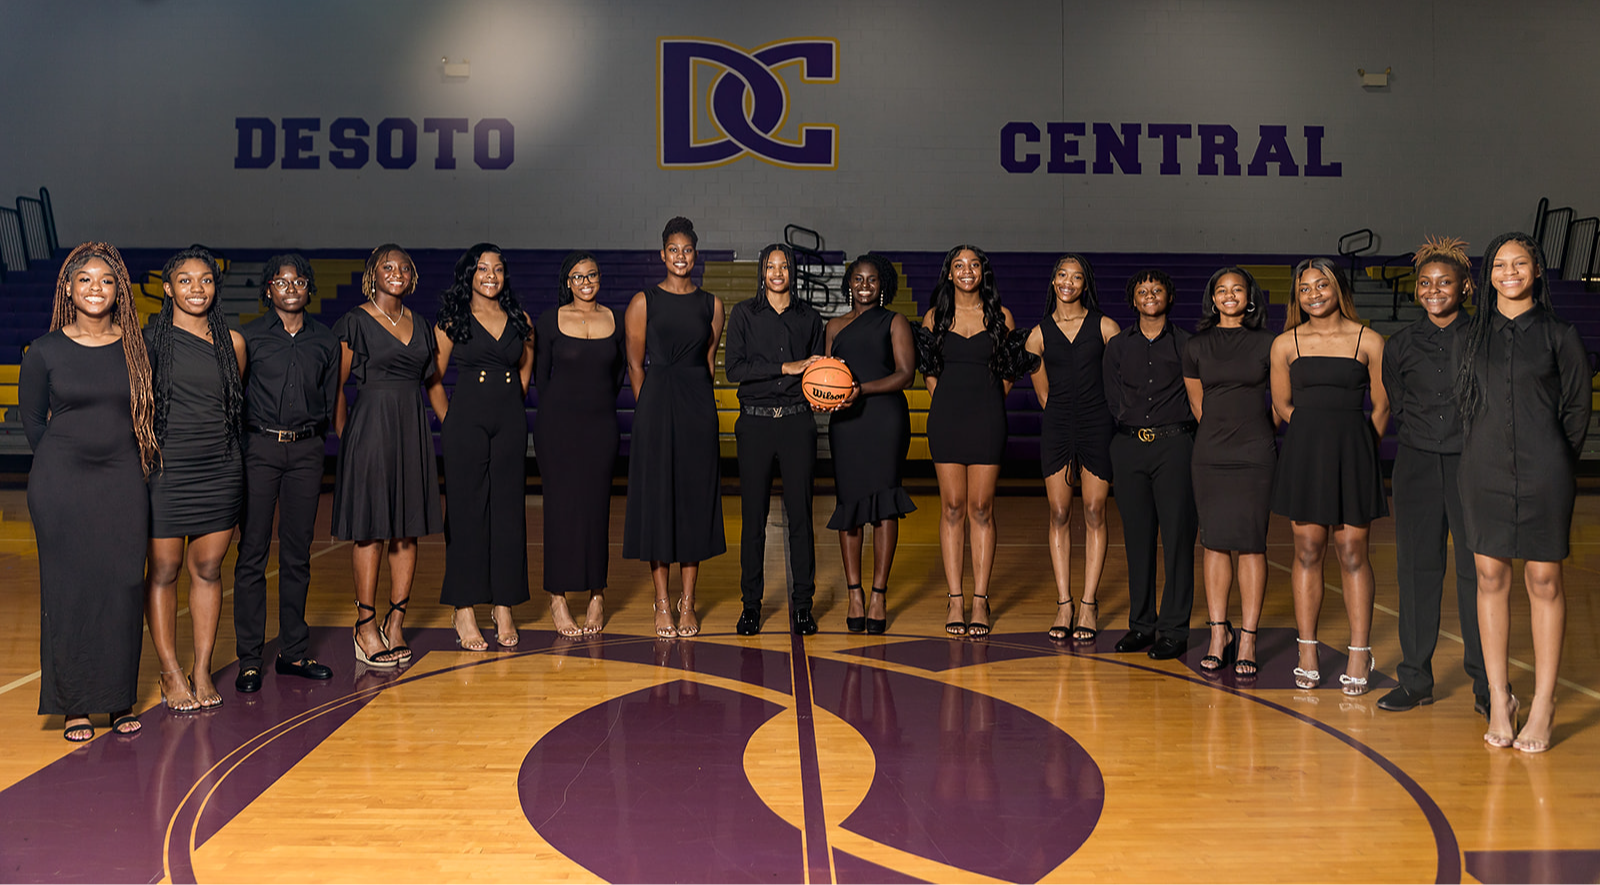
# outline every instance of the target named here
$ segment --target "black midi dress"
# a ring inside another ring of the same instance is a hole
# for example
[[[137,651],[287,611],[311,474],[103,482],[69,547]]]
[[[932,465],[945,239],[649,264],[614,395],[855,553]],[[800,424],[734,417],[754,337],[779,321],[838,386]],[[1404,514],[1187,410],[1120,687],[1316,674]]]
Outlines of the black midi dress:
[[[903,390],[897,390],[861,396],[848,408],[831,413],[829,436],[835,475],[837,506],[826,527],[840,532],[901,517],[917,509],[900,482],[910,440],[909,409]],[[891,334],[892,324],[898,314],[882,307],[871,307],[835,334],[831,355],[845,361],[857,383],[864,384],[892,375],[896,367]]]
[[[350,376],[357,383],[357,398],[350,410],[340,448],[333,499],[333,537],[345,540],[362,541],[418,537],[443,531],[434,445],[424,410],[422,384],[433,371],[435,347],[432,324],[412,310],[412,337],[402,343],[365,310],[356,306],[335,323],[334,334],[353,351]]]
[[[1200,544],[1210,550],[1265,553],[1276,461],[1276,435],[1269,406],[1270,354],[1275,334],[1265,329],[1213,327],[1192,337],[1186,345],[1183,361],[1185,377],[1200,380],[1203,391],[1201,413],[1192,460],[1192,480],[1198,512]]]
[[[992,372],[989,364],[994,342],[987,330],[967,338],[947,330],[942,341],[943,366],[931,398],[927,426],[927,435],[931,460],[936,463],[975,464],[1001,464],[1008,434],[1004,391],[1001,378]]]
[[[610,547],[610,500],[614,466],[620,445],[616,402],[625,369],[624,330],[622,319],[613,312],[613,331],[608,337],[592,339],[576,338],[561,333],[557,307],[542,312],[536,326],[536,359],[534,376],[539,398],[535,427],[535,444],[543,489],[544,518],[544,589],[552,594],[604,589],[607,585]]]
[[[1040,453],[1042,474],[1048,478],[1074,462],[1102,480],[1112,481],[1110,444],[1114,431],[1114,423],[1105,395],[1103,376],[1104,341],[1100,329],[1103,313],[1092,308],[1083,320],[1076,339],[1068,339],[1054,320],[1048,317],[1040,326],[1042,338],[1042,358],[1049,387],[1041,425]]]
[[[441,604],[459,607],[483,604],[514,606],[530,599],[527,563],[525,468],[527,421],[519,367],[525,343],[508,321],[498,340],[469,312],[470,339],[452,344],[451,356],[456,368],[456,379],[441,434],[445,479],[446,566],[441,588]]]
[[[238,524],[244,495],[244,480],[240,444],[227,441],[224,383],[212,343],[175,325],[171,331],[171,366],[162,366],[152,331],[146,328],[145,337],[153,371],[158,379],[165,373],[171,378],[165,433],[161,441],[162,463],[148,478],[152,538],[183,538],[231,530]]]
[[[131,416],[129,378],[122,342],[94,348],[77,343],[58,329],[34,341],[21,360],[18,404],[33,458],[28,477],[27,501],[37,543],[41,604],[39,713],[47,715],[113,712],[131,708],[136,700],[143,625],[143,581],[149,522],[147,490]]]
[[[1354,356],[1299,356],[1296,343],[1297,358],[1289,365],[1293,411],[1276,467],[1272,511],[1292,520],[1326,526],[1343,525],[1363,526],[1389,514],[1380,471],[1377,433],[1363,408],[1370,381],[1369,368]]]
[[[630,441],[628,497],[624,531],[623,557],[647,561],[693,563],[726,552],[720,492],[720,458],[717,415],[707,354],[711,346],[715,296],[703,290],[678,295],[653,286],[644,291],[647,311],[645,380],[634,410]]]

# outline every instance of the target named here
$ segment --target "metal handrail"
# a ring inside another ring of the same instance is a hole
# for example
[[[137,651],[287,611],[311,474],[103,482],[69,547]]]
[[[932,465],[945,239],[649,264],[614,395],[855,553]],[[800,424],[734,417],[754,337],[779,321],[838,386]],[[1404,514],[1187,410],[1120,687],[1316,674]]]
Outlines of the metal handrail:
[[[29,261],[48,261],[53,257],[55,250],[51,244],[50,227],[43,201],[37,198],[18,196],[15,201],[16,211],[23,226],[25,244],[28,253],[27,257]]]
[[[1399,263],[1410,265],[1414,262],[1415,252],[1410,252],[1402,255],[1394,256],[1384,261],[1380,266],[1381,278],[1391,286],[1392,301],[1390,321],[1395,321],[1399,319],[1400,292],[1403,284],[1410,273],[1403,273],[1390,277],[1389,269]]]
[[[39,190],[39,201],[42,205],[46,227],[47,240],[52,258],[60,249],[60,246],[53,209],[53,203],[47,188],[41,186]]]
[[[1350,270],[1349,275],[1352,281],[1359,275],[1360,266],[1357,256],[1376,249],[1376,234],[1369,228],[1363,228],[1340,236],[1336,247],[1339,255],[1350,260]],[[1357,237],[1365,237],[1360,246],[1355,245]]]
[[[1594,276],[1600,263],[1600,217],[1591,216],[1572,221],[1569,225],[1569,232],[1564,263],[1570,279],[1586,280]]]
[[[1545,273],[1553,279],[1565,279],[1565,257],[1568,234],[1575,213],[1570,206],[1547,210],[1538,226],[1541,230],[1541,236],[1534,238],[1543,253]]]
[[[28,252],[26,234],[21,215],[16,209],[0,206],[0,282],[5,282],[10,271],[25,272],[28,268]]]
[[[1535,243],[1541,242],[1544,231],[1545,216],[1549,209],[1550,202],[1548,197],[1541,197],[1536,205],[1535,216],[1535,221],[1532,236]]]
[[[819,232],[796,224],[787,224],[784,229],[784,241],[794,255],[796,266],[793,270],[795,288],[802,298],[815,307],[827,307],[833,299],[833,292],[826,279],[826,260],[823,254],[824,240]],[[796,242],[797,235],[807,239],[809,243]],[[820,290],[821,298],[816,297]]]

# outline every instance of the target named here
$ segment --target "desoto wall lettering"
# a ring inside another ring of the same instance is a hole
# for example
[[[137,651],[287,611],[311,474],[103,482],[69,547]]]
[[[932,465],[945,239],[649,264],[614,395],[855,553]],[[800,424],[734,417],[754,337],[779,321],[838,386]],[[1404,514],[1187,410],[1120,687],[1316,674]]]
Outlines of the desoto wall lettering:
[[[383,118],[375,127],[360,117],[339,117],[327,126],[326,157],[331,168],[343,170],[363,169],[373,158],[384,169],[398,170],[412,168],[419,159],[419,143],[433,141],[433,169],[446,170],[457,169],[457,136],[471,135],[472,160],[480,170],[505,170],[513,164],[515,156],[515,132],[513,124],[506,118],[482,118],[474,124],[467,118],[424,117],[421,121],[400,117]],[[319,144],[323,121],[317,117],[284,117],[277,121],[266,117],[236,117],[238,144],[233,167],[237,169],[263,169],[319,170],[324,155]]]

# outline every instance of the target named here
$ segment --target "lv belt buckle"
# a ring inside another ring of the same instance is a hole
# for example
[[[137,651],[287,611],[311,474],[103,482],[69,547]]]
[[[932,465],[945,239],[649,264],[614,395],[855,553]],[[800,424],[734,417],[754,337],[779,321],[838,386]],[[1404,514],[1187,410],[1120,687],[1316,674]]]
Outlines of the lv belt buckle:
[[[1141,442],[1150,443],[1156,439],[1155,431],[1151,428],[1140,428],[1137,432],[1137,437]]]
[[[287,443],[295,441],[295,431],[280,430],[274,430],[278,442],[283,443]]]

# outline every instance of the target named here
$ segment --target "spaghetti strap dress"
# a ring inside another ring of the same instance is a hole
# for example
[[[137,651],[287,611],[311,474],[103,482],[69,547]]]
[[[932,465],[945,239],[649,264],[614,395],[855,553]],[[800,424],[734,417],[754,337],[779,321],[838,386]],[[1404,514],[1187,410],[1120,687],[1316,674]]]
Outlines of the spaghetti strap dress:
[[[948,330],[942,338],[943,368],[931,399],[927,424],[927,435],[931,460],[936,463],[977,464],[1001,464],[1007,439],[1007,421],[1002,380],[990,370],[989,361],[994,348],[991,336],[986,330],[967,338]]]
[[[432,324],[412,310],[412,337],[403,343],[358,305],[334,324],[335,335],[353,351],[350,378],[356,382],[357,394],[341,439],[333,498],[332,535],[341,540],[364,541],[425,536],[443,531],[435,448],[424,410],[422,384],[434,369],[435,343]]]
[[[678,295],[653,286],[644,291],[647,313],[645,379],[634,411],[630,441],[628,495],[623,544],[623,557],[645,561],[689,563],[702,561],[726,552],[720,490],[720,455],[713,381],[706,358],[711,342],[715,295],[703,290]]]
[[[170,365],[160,365],[153,332],[146,328],[145,337],[154,373],[171,377],[164,437],[161,441],[162,463],[148,478],[152,538],[183,538],[230,530],[238,525],[244,494],[242,455],[236,433],[234,442],[227,442],[224,383],[212,343],[184,329],[172,327]]]
[[[1276,436],[1269,405],[1270,353],[1275,334],[1265,329],[1213,327],[1190,338],[1183,356],[1184,377],[1200,380],[1203,390],[1202,407],[1192,460],[1192,478],[1199,520],[1200,543],[1209,550],[1265,553],[1276,462]]]
[[[917,509],[900,483],[910,437],[908,404],[902,390],[858,397],[850,407],[831,414],[829,437],[835,476],[837,506],[826,527],[837,532],[902,517]],[[865,311],[835,335],[831,354],[845,361],[857,382],[865,384],[895,373],[891,328],[897,313],[877,305]]]
[[[1102,370],[1105,345],[1100,330],[1103,313],[1092,308],[1083,319],[1076,339],[1068,339],[1053,319],[1047,317],[1040,325],[1043,345],[1042,358],[1050,391],[1042,419],[1040,450],[1042,475],[1051,476],[1074,463],[1108,483],[1112,478],[1110,444],[1114,431],[1114,422],[1105,396]]]
[[[1272,511],[1292,520],[1327,526],[1342,525],[1362,526],[1389,514],[1379,465],[1378,436],[1364,408],[1370,377],[1368,367],[1354,356],[1300,356],[1296,329],[1296,358],[1289,366],[1294,408],[1277,465]]]

